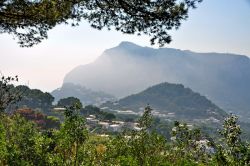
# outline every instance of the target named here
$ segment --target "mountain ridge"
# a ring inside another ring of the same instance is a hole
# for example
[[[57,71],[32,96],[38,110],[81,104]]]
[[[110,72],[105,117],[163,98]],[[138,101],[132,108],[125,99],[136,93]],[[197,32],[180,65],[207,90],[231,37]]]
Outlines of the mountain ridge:
[[[118,112],[126,111],[128,110],[139,113],[142,112],[142,108],[149,104],[157,114],[161,114],[161,118],[168,117],[169,113],[172,117],[171,119],[179,120],[183,120],[183,119],[187,120],[204,119],[202,120],[212,119],[221,121],[228,115],[224,111],[217,106],[205,97],[195,92],[181,84],[172,84],[165,82],[150,87],[136,94],[133,94],[114,102],[106,102],[100,106],[111,111],[115,111],[119,110]]]
[[[250,100],[250,60],[247,56],[234,54],[222,53],[200,53],[189,51],[170,48],[161,48],[157,49],[148,47],[142,47],[125,41],[116,47],[106,50],[97,60],[90,64],[79,66],[67,74],[64,79],[64,83],[71,82],[83,85],[89,88],[106,92],[120,98],[124,97],[130,94],[139,92],[148,87],[162,82],[177,83],[181,83],[195,91],[200,93],[208,98],[228,112],[233,112],[243,117],[247,114],[250,119],[250,105],[248,101]]]

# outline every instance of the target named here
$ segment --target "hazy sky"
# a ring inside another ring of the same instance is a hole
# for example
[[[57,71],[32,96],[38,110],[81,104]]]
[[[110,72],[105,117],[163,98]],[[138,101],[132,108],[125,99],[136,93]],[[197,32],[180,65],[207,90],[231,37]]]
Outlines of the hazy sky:
[[[83,22],[79,27],[73,28],[69,26],[63,25],[58,26],[49,32],[49,38],[33,48],[20,48],[13,39],[13,37],[7,34],[0,34],[0,71],[5,75],[18,75],[21,80],[20,83],[28,85],[32,88],[38,88],[46,91],[50,91],[61,86],[65,74],[75,67],[79,65],[85,64],[95,60],[106,49],[116,46],[122,41],[130,41],[143,46],[150,46],[149,38],[145,36],[124,35],[119,32],[102,30],[104,31],[99,31],[91,28],[88,24]],[[165,46],[179,49],[196,51],[201,52],[222,52],[235,53],[250,56],[250,0],[205,0],[200,4],[196,10],[192,10],[188,20],[184,22],[179,30],[171,32],[173,38],[173,42]]]

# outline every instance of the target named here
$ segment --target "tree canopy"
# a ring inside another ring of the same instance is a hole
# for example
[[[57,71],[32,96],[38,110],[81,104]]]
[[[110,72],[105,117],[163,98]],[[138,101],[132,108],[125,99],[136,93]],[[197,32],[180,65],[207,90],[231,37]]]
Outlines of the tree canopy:
[[[18,102],[21,98],[21,96],[20,92],[15,89],[13,83],[18,81],[18,76],[12,77],[8,77],[2,76],[0,79],[0,114],[4,112],[7,107],[11,104]]]
[[[59,100],[57,105],[59,106],[68,107],[76,105],[75,104],[79,105],[80,109],[82,108],[82,104],[78,98],[72,97],[66,97],[68,98],[64,98]]]
[[[0,33],[6,33],[11,34],[18,39],[18,43],[23,47],[30,47],[41,42],[44,39],[48,38],[47,31],[59,24],[64,23],[69,23],[73,26],[77,25],[80,21],[85,20],[89,22],[92,27],[100,30],[105,27],[109,29],[114,29],[126,34],[145,34],[151,36],[151,44],[155,44],[156,41],[161,46],[167,43],[170,43],[172,39],[168,32],[170,30],[179,28],[182,20],[186,20],[188,16],[188,12],[190,8],[195,8],[197,3],[201,2],[203,0],[67,0],[69,1],[56,0],[0,0]]]

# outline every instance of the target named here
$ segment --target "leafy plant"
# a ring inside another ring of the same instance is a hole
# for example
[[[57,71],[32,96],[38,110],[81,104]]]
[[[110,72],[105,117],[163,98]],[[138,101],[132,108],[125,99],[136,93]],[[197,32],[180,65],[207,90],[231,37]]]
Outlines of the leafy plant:
[[[240,126],[239,124],[238,126],[238,117],[232,114],[229,117],[225,118],[223,126],[223,128],[220,132],[220,133],[223,137],[222,136],[221,144],[218,145],[217,149],[218,149],[216,157],[217,161],[221,164],[228,164],[235,165],[233,164],[245,165],[249,165],[250,163],[250,147],[248,143],[241,140],[241,136],[242,132]]]

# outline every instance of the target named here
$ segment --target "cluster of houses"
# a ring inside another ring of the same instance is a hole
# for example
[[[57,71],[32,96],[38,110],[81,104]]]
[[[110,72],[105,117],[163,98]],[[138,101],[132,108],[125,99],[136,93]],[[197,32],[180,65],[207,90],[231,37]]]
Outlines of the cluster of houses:
[[[138,123],[132,122],[116,121],[112,121],[104,120],[97,119],[95,115],[89,115],[86,119],[87,124],[89,128],[93,128],[97,126],[101,126],[101,128],[102,128],[109,131],[114,132],[119,132],[123,130],[124,128],[136,130],[140,130],[139,126],[138,128]],[[57,107],[52,110],[55,112],[61,112],[65,110],[65,108]]]
[[[140,130],[139,126],[138,128],[138,123],[131,122],[115,121],[109,121],[101,120],[97,119],[95,115],[90,115],[86,118],[87,122],[87,125],[90,127],[94,127],[98,125],[102,127],[102,128],[112,132],[119,132],[123,130],[125,128],[127,128],[135,130]]]

